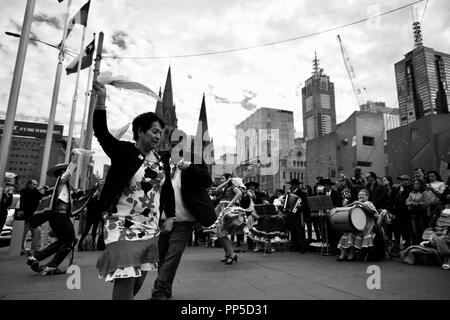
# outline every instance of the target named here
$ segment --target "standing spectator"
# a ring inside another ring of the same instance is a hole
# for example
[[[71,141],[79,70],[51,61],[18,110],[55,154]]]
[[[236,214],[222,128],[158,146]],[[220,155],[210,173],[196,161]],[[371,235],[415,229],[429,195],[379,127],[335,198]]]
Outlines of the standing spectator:
[[[386,194],[385,190],[382,186],[378,184],[377,179],[377,175],[373,172],[368,172],[366,176],[366,180],[367,182],[366,188],[369,192],[369,201],[372,202],[377,209],[386,209]]]
[[[411,182],[411,178],[407,175],[402,175],[398,177],[401,183],[399,187],[394,187],[394,191],[392,209],[392,213],[394,217],[392,223],[392,228],[395,239],[394,244],[392,251],[393,254],[397,254],[401,249],[400,234],[405,244],[406,248],[410,246],[412,242],[411,237],[411,213],[407,207],[406,202],[412,189]]]
[[[446,207],[448,206],[446,205],[450,205],[450,175],[447,180],[445,189],[440,198],[441,203]]]
[[[441,212],[443,208],[440,199],[442,195],[445,190],[446,186],[442,179],[437,171],[432,170],[427,173],[428,183],[427,188],[431,193],[432,198],[430,208],[430,224],[435,224],[436,220],[440,217]]]
[[[364,178],[362,177],[361,170],[360,168],[355,168],[354,171],[354,177],[350,178],[341,173],[341,177],[346,181],[346,184],[350,186],[351,190],[351,202],[358,200],[358,194],[360,189],[364,188],[365,184]]]
[[[342,207],[342,201],[343,201],[341,193],[337,191],[333,188],[334,184],[330,179],[324,179],[323,182],[325,189],[325,194],[331,198],[333,206],[333,208]],[[342,234],[332,226],[329,219],[326,219],[325,224],[326,222],[326,228],[328,240],[328,243],[331,249],[332,250],[337,252],[337,246]]]
[[[5,186],[7,187],[4,187],[0,205],[0,233],[2,229],[3,231],[3,227],[6,221],[8,213],[8,207],[12,204],[14,189],[14,187],[9,186]]]
[[[99,200],[101,192],[104,182],[104,180],[100,180],[94,187],[95,191],[91,199],[88,200],[86,212],[86,225],[83,233],[78,243],[78,251],[83,251],[83,242],[86,237],[89,233],[92,226],[92,248],[99,250],[103,250],[103,245],[99,246],[100,237],[103,237],[104,220],[102,216],[102,213],[99,209]],[[101,228],[101,232],[97,241],[96,242],[97,231],[100,224]]]
[[[20,205],[18,217],[24,219],[24,232],[22,242],[22,253],[26,252],[25,251],[25,240],[27,235],[29,231],[31,231],[32,237],[30,252],[30,255],[34,255],[40,245],[40,227],[32,228],[31,225],[31,219],[39,204],[44,195],[43,194],[44,187],[38,188],[38,182],[35,180],[28,180],[25,187],[20,192]]]
[[[415,169],[414,170],[414,180],[419,179],[421,179],[426,180],[426,176],[425,171],[423,168],[417,168]]]
[[[425,190],[425,181],[422,179],[416,179],[413,185],[413,189],[410,193],[408,199],[406,200],[406,204],[411,213],[412,219],[412,231],[413,245],[419,245],[421,241],[423,232],[428,226],[428,222],[427,211],[431,203],[431,198],[430,193]]]

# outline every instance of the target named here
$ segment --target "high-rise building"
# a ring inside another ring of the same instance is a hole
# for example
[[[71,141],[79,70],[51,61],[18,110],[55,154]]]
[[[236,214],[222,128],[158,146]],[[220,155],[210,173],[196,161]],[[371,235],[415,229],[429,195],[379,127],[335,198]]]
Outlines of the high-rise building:
[[[303,123],[304,137],[309,140],[325,135],[333,131],[336,126],[336,115],[335,104],[334,83],[330,82],[330,77],[323,73],[323,69],[319,69],[319,61],[316,54],[313,64],[314,70],[311,77],[306,81],[305,86],[302,90],[302,101]]]
[[[439,52],[431,48],[423,46],[420,28],[420,23],[414,23],[415,33],[415,48],[410,52],[405,55],[405,58],[395,64],[395,70],[401,125],[405,125],[422,118],[427,115],[449,113],[450,93],[449,87],[450,77],[450,55],[445,53]]]
[[[236,169],[236,173],[239,177],[243,178],[244,182],[255,181],[260,184],[260,190],[265,190],[272,194],[276,189],[281,188],[280,176],[282,165],[280,162],[288,157],[294,148],[294,120],[292,111],[267,108],[260,108],[242,122],[236,126],[237,134],[236,133],[237,160],[239,165]],[[268,166],[272,170],[267,170]]]
[[[348,176],[352,176],[355,168],[358,167],[362,169],[363,173],[373,171],[379,176],[385,175],[385,169],[387,158],[385,151],[385,141],[386,131],[384,114],[380,112],[369,112],[355,111],[350,117],[343,122],[337,125],[335,130],[331,133],[306,142],[306,184],[313,184],[317,177],[329,178],[333,180],[339,180],[339,173],[343,173]]]
[[[43,155],[47,129],[47,124],[21,121],[15,121],[14,124],[11,145],[6,170],[17,174],[19,186],[24,187],[27,180],[34,179],[39,180],[41,167],[42,167]],[[67,137],[63,137],[63,125],[54,125],[52,141],[48,168],[50,168],[59,163],[63,163],[65,159],[66,141]],[[51,185],[56,181],[53,177],[47,177],[46,185]],[[0,119],[0,134],[3,134],[4,119]],[[74,140],[71,148],[76,148],[77,144]]]
[[[162,98],[162,102],[158,101],[156,105],[155,112],[165,123],[164,133],[161,139],[159,150],[168,150],[172,147],[171,140],[172,134],[177,128],[177,118],[175,108],[173,101],[173,95],[171,79],[171,68],[169,67],[165,85],[164,92]],[[161,88],[158,95],[161,97]]]

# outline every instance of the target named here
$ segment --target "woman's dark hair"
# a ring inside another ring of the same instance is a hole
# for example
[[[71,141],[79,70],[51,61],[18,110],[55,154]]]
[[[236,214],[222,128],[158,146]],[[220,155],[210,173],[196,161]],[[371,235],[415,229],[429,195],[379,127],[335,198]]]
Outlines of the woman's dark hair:
[[[435,174],[436,178],[436,180],[442,182],[442,179],[440,175],[437,171],[432,170],[427,173],[427,178],[428,180],[428,176],[431,172],[431,174]]]
[[[165,124],[163,120],[156,115],[156,114],[152,112],[148,112],[139,115],[133,120],[132,125],[133,136],[133,140],[137,141],[139,137],[138,135],[138,131],[139,129],[145,132],[151,128],[153,123],[158,121],[162,128],[164,128]]]
[[[420,187],[419,192],[424,192],[425,190],[425,182],[424,180],[419,178],[420,179],[415,179],[413,185],[413,188],[414,186],[414,185],[417,181],[419,183]],[[414,192],[414,188],[413,189]]]
[[[391,176],[385,176],[384,178],[389,181],[389,182],[392,187],[393,184],[393,180]]]
[[[28,180],[26,183],[26,187],[29,187],[33,184],[33,180]]]
[[[374,179],[376,182],[377,180],[377,175],[373,172],[368,172],[368,175]]]

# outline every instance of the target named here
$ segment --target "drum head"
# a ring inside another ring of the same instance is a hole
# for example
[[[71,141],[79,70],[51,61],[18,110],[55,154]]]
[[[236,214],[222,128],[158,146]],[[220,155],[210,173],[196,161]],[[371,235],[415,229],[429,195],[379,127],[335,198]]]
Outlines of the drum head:
[[[360,231],[364,230],[365,227],[367,222],[367,218],[365,213],[362,208],[356,207],[351,211],[351,222],[354,227],[358,230]]]

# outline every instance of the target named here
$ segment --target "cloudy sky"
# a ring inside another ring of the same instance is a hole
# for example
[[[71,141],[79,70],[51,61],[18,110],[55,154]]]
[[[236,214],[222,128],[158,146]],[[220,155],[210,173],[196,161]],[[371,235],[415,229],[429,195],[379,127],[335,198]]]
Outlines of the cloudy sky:
[[[379,1],[363,0],[336,0],[328,1],[306,0],[232,0],[222,1],[200,0],[92,0],[88,23],[86,44],[91,41],[93,32],[104,31],[104,55],[120,57],[102,59],[101,71],[110,71],[115,75],[125,75],[157,91],[164,86],[168,67],[172,69],[172,81],[179,128],[192,135],[195,131],[203,93],[205,94],[210,132],[215,142],[217,156],[234,147],[235,141],[235,126],[258,108],[265,107],[294,111],[296,137],[303,136],[301,105],[301,87],[311,75],[314,52],[318,55],[320,65],[335,84],[337,118],[340,123],[358,108],[343,61],[336,35],[340,33],[356,73],[361,87],[366,87],[371,100],[384,101],[391,107],[397,107],[394,64],[413,48],[412,15],[410,7],[383,16],[377,19],[309,37],[305,36],[351,23],[416,2],[412,0]],[[16,119],[45,122],[49,114],[58,54],[57,49],[30,42],[27,55]],[[0,116],[5,116],[19,40],[6,36],[3,31],[19,32],[27,1],[1,1],[0,36]],[[413,6],[414,10],[423,22],[424,44],[439,51],[450,53],[450,2],[446,0],[424,0]],[[108,117],[110,128],[121,128],[141,112],[154,111],[156,101],[148,96],[108,87]],[[58,44],[62,38],[64,19],[68,0],[61,3],[55,0],[39,0],[36,4],[31,36],[53,44]],[[68,76],[62,76],[56,119],[57,123],[64,125],[67,134],[75,82],[75,74]],[[81,75],[74,135],[79,137],[88,72],[84,70]],[[78,53],[82,34],[82,26],[77,25],[67,41],[67,47]],[[100,170],[107,159],[95,140],[93,147],[97,152],[95,156],[96,170]],[[73,0],[70,14],[71,18],[86,1]],[[256,48],[206,56],[201,54],[250,47]],[[65,65],[69,64],[73,58],[67,55]],[[185,54],[198,56],[179,58]],[[282,42],[264,47],[259,45]],[[293,38],[301,38],[294,41],[283,41]],[[132,138],[128,132],[124,138]]]

